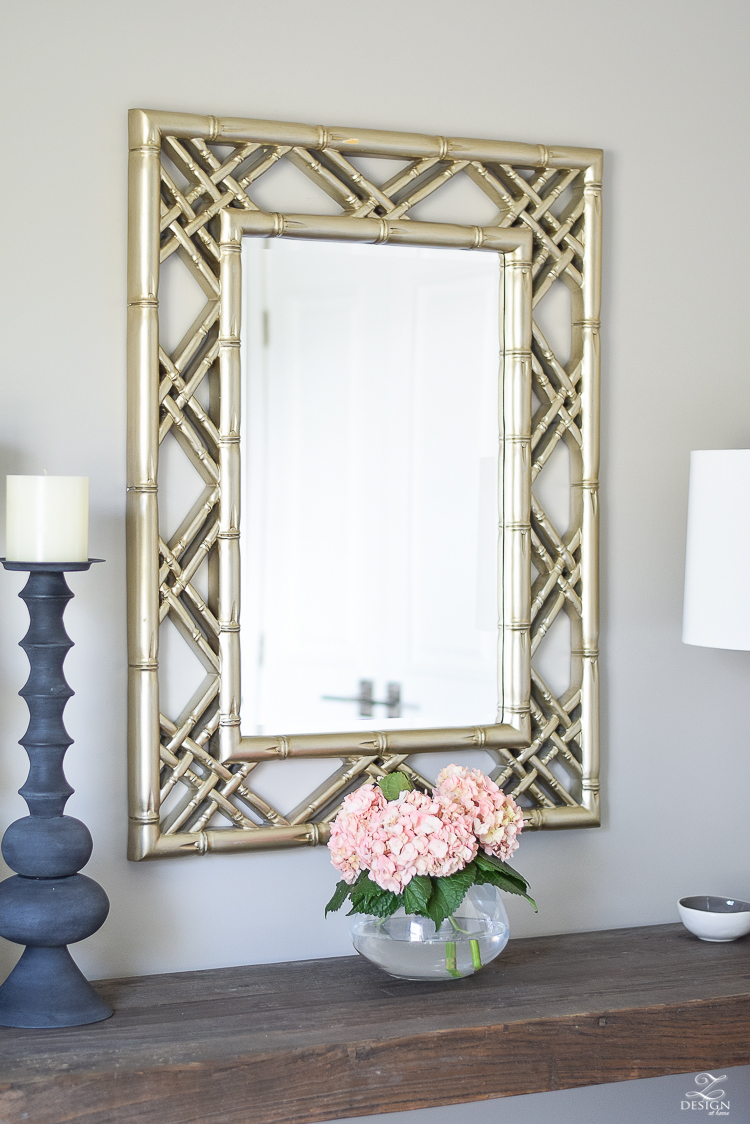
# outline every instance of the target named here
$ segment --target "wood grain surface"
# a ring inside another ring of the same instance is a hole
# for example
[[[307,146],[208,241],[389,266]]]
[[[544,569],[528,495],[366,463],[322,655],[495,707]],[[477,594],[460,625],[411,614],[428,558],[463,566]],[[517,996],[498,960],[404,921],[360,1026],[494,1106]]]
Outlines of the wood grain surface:
[[[59,1124],[71,1120],[95,1124],[296,1124],[750,1063],[750,939],[728,944],[701,943],[677,925],[512,940],[503,955],[474,978],[429,984],[392,980],[359,956],[103,981],[96,987],[116,1010],[113,1019],[88,1027],[41,1031],[0,1028],[0,1124]]]

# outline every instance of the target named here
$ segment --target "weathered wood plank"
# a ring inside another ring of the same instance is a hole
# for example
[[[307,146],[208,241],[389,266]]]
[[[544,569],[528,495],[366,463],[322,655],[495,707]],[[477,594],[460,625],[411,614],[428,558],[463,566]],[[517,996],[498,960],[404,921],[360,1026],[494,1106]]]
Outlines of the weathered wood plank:
[[[117,1011],[112,1020],[89,1027],[41,1032],[0,1029],[0,1118],[4,1122],[115,1124],[136,1119],[145,1124],[300,1124],[346,1116],[399,1110],[750,1063],[750,940],[717,946],[697,941],[677,925],[512,941],[500,959],[474,978],[430,984],[395,981],[357,957],[114,980],[97,985]]]

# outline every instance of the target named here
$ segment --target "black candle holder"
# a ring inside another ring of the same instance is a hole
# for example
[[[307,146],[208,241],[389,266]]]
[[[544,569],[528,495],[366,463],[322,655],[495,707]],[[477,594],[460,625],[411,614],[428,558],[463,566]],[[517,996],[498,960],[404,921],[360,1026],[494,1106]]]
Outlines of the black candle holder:
[[[29,658],[30,675],[19,694],[28,702],[29,724],[21,743],[28,754],[31,769],[20,793],[28,805],[29,815],[10,824],[2,840],[2,855],[15,874],[0,883],[0,936],[26,946],[19,961],[0,988],[0,1026],[40,1028],[82,1025],[108,1018],[113,1012],[78,969],[66,947],[91,935],[101,927],[110,909],[106,893],[95,881],[77,872],[88,862],[92,849],[92,838],[84,823],[63,813],[72,790],[63,772],[63,757],[72,742],[61,719],[68,698],[74,694],[64,678],[63,662],[72,644],[63,625],[64,609],[73,595],[66,582],[64,572],[86,570],[101,559],[66,563],[32,563],[1,560],[6,570],[29,571],[29,580],[19,595],[26,603],[30,618],[29,630],[20,644]]]

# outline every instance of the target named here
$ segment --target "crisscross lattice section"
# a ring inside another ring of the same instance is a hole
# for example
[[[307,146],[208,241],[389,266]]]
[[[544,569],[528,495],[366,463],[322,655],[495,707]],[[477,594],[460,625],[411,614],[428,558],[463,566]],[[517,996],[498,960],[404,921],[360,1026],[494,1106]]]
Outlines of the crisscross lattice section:
[[[496,779],[531,808],[577,807],[581,799],[581,557],[582,535],[581,464],[582,426],[580,317],[584,243],[584,172],[580,167],[525,170],[506,164],[439,157],[415,159],[378,185],[338,150],[255,143],[217,146],[202,140],[162,138],[161,197],[161,263],[177,254],[203,290],[207,303],[185,337],[171,354],[160,348],[160,442],[175,439],[205,486],[169,541],[160,540],[160,619],[169,618],[206,672],[204,682],[179,717],[161,716],[161,791],[164,833],[201,831],[210,825],[249,829],[330,820],[341,797],[366,774],[374,776],[403,765],[408,771],[417,759],[377,756],[348,759],[294,810],[283,815],[251,789],[254,764],[223,766],[211,753],[211,739],[218,726],[219,625],[209,597],[200,594],[195,575],[213,562],[219,529],[220,449],[208,385],[217,359],[220,297],[216,219],[225,207],[259,210],[253,199],[253,186],[280,161],[292,163],[338,204],[344,214],[356,217],[410,218],[410,211],[457,176],[467,176],[497,208],[495,226],[526,226],[534,235],[533,300],[536,310],[558,280],[569,287],[573,312],[571,359],[563,365],[534,319],[532,355],[533,387],[537,405],[532,423],[533,481],[538,479],[561,441],[570,456],[573,499],[570,526],[561,533],[534,496],[532,503],[532,557],[537,574],[532,587],[532,654],[537,655],[560,612],[567,613],[572,628],[571,684],[558,698],[534,666],[532,677],[532,742],[526,750],[492,750],[497,762]]]

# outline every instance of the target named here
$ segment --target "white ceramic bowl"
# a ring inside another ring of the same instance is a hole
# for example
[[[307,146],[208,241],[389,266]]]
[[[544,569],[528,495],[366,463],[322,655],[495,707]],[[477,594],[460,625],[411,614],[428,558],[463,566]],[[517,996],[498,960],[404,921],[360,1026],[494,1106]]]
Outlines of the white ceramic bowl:
[[[677,901],[680,918],[684,926],[702,940],[714,942],[729,942],[750,933],[750,903],[736,899],[704,895],[685,897]]]

